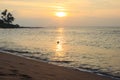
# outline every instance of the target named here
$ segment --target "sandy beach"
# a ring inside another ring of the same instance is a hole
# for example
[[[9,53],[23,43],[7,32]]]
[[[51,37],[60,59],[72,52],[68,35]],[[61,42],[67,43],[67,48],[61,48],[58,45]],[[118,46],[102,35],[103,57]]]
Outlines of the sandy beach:
[[[84,72],[71,69],[66,68],[64,67],[60,67],[55,65],[49,64],[42,62],[37,61],[29,59],[27,59],[17,56],[9,54],[4,53],[0,53],[0,80],[113,80],[107,77],[100,76],[93,73]]]

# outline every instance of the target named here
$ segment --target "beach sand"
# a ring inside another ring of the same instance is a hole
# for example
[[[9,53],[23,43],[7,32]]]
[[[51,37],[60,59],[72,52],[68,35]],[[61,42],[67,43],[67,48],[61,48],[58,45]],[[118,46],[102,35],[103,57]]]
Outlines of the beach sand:
[[[54,65],[45,63],[43,62],[36,61],[34,60],[28,59],[21,57],[9,54],[4,53],[0,53],[0,80],[113,80],[113,79],[106,77],[97,75],[93,73],[84,72],[72,69],[69,69],[67,68]]]

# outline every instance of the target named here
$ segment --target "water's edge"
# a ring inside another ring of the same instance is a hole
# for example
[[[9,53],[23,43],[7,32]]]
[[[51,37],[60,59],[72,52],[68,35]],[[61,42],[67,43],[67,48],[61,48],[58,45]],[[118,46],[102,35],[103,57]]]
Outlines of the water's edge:
[[[40,59],[33,57],[27,56],[20,54],[17,53],[30,53],[28,52],[24,52],[20,51],[22,52],[10,50],[4,50],[0,49],[0,53],[10,54],[13,55],[21,57],[28,59],[34,60],[37,61],[43,62],[54,65],[59,66],[60,66],[62,65],[58,65],[48,61],[44,59]],[[78,68],[72,67],[62,66],[63,67],[75,70],[78,70],[83,72],[94,73],[98,75],[106,77],[111,78],[114,80],[120,80],[120,77],[111,75],[112,74],[108,74],[104,72],[99,72],[92,69],[84,68],[82,67]]]

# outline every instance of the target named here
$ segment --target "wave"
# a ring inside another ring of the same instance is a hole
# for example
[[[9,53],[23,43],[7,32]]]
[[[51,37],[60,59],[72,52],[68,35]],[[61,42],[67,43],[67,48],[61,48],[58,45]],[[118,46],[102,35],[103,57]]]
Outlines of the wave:
[[[100,69],[95,69],[87,68],[83,66],[76,67],[72,66],[65,66],[62,64],[67,64],[65,65],[72,63],[74,63],[74,61],[70,61],[64,60],[60,61],[56,60],[53,61],[48,59],[49,58],[42,57],[38,57],[31,55],[34,54],[41,54],[42,56],[41,52],[35,52],[23,51],[10,49],[0,48],[0,52],[7,53],[19,56],[26,58],[37,60],[37,61],[41,61],[53,64],[60,66],[62,66],[75,69],[76,70],[78,70],[88,72],[95,73],[99,75],[110,77],[116,80],[120,80],[120,76],[114,75],[113,75],[110,73],[101,71]]]

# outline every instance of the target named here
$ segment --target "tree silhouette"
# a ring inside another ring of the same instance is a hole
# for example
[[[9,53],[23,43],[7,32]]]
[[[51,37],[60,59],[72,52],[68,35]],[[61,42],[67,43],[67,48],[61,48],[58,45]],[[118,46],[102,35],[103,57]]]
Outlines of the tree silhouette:
[[[9,24],[13,22],[15,18],[13,16],[10,12],[6,11],[8,10],[6,9],[0,14],[2,14],[1,19],[2,17],[3,22]]]

